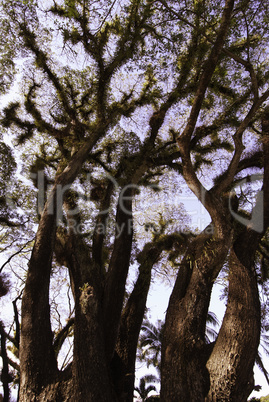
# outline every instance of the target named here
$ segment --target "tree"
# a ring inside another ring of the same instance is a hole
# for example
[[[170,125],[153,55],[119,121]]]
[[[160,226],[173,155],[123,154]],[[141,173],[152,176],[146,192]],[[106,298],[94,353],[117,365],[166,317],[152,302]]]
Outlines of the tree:
[[[156,326],[148,321],[150,320],[145,320],[141,328],[141,333],[139,341],[139,348],[141,348],[141,356],[138,357],[142,360],[147,360],[147,367],[151,364],[159,370],[160,370],[160,359],[162,339],[162,332],[164,323],[159,319]]]
[[[152,391],[156,391],[156,387],[152,385],[146,385],[157,381],[157,379],[155,376],[151,375],[147,375],[140,378],[139,385],[138,387],[135,387],[135,390],[138,394],[142,402],[150,401],[149,400],[149,393]]]
[[[254,397],[248,400],[251,402],[256,402],[254,401],[260,402],[258,401],[264,402],[268,401],[268,395],[260,398],[256,398]]]
[[[161,354],[162,338],[164,323],[162,320],[158,320],[156,325],[152,324],[148,319],[145,319],[142,324],[139,342],[139,352],[138,356],[139,360],[147,362],[147,367],[152,364],[160,373],[161,365]],[[217,337],[217,333],[212,326],[215,327],[219,324],[217,317],[213,312],[208,312],[205,339],[208,344],[212,341],[215,341]],[[261,366],[263,366],[261,356],[259,355],[260,360],[259,361]]]
[[[260,335],[258,322],[260,314],[258,291],[253,267],[255,251],[268,225],[266,208],[267,178],[263,181],[265,212],[263,230],[256,231],[249,227],[243,229],[234,237],[224,193],[231,186],[239,168],[239,164],[243,151],[242,135],[252,118],[257,105],[268,97],[267,91],[261,97],[257,91],[248,114],[236,125],[234,137],[235,149],[229,165],[224,174],[220,177],[209,191],[204,188],[194,171],[190,153],[190,145],[205,92],[219,58],[231,16],[232,2],[227,2],[217,37],[207,61],[206,67],[200,77],[189,118],[184,130],[177,140],[181,152],[183,175],[190,188],[207,209],[212,219],[213,236],[208,236],[206,230],[192,243],[184,258],[171,296],[167,314],[163,340],[162,385],[161,398],[172,401],[176,400],[176,395],[181,395],[182,400],[214,400],[217,394],[220,400],[245,400],[253,386],[250,366],[253,367]],[[212,284],[217,276],[230,248],[233,242],[230,253],[229,288],[228,302],[225,316],[213,350],[208,351],[204,344],[205,325]],[[266,137],[266,126],[267,116],[265,113],[262,136]],[[267,140],[264,140],[264,157],[267,153]],[[227,382],[227,372],[234,380]],[[237,286],[243,282],[244,290]],[[258,199],[256,208],[261,209]],[[241,392],[245,386],[245,395]],[[232,341],[234,335],[237,342]],[[171,363],[174,369],[170,371]],[[265,165],[265,177],[267,169]]]
[[[22,98],[12,100],[2,111],[2,126],[6,133],[12,134],[17,147],[24,156],[23,172],[31,178],[27,193],[29,208],[9,199],[8,205],[19,217],[21,242],[29,246],[34,225],[38,225],[28,264],[21,309],[21,328],[17,325],[16,337],[8,339],[19,347],[20,367],[20,401],[44,400],[132,401],[138,339],[145,311],[148,292],[155,267],[170,263],[177,271],[177,278],[171,295],[162,337],[161,398],[165,401],[245,401],[253,388],[253,368],[260,337],[261,316],[258,283],[261,268],[268,256],[265,251],[258,260],[268,227],[268,120],[267,99],[268,65],[264,49],[267,44],[267,5],[254,1],[233,3],[195,1],[177,2],[133,0],[129,2],[70,0],[48,3],[16,0],[1,3],[20,55],[26,66],[22,76]],[[137,205],[143,194],[173,194],[173,188],[160,191],[160,185],[172,177],[175,190],[183,180],[207,210],[213,222],[199,234],[185,231],[181,206],[174,212],[158,205],[159,222],[145,222]],[[68,272],[75,312],[61,328],[52,328],[50,289],[56,264]],[[205,337],[209,304],[212,288],[223,267],[227,268],[229,285],[226,313],[216,341],[208,344]],[[66,338],[73,334],[73,361],[63,369],[58,368],[59,351]],[[137,279],[127,296],[128,275],[135,266],[134,261],[138,265]],[[262,184],[262,194],[251,181],[253,172],[263,172],[263,177],[255,176]],[[245,203],[249,191],[258,200],[253,210]],[[33,192],[37,197],[37,214],[33,217]],[[8,223],[4,222],[8,235],[5,245],[11,238]],[[261,200],[263,200],[263,215],[260,220]],[[176,227],[171,224],[171,218],[178,220]]]

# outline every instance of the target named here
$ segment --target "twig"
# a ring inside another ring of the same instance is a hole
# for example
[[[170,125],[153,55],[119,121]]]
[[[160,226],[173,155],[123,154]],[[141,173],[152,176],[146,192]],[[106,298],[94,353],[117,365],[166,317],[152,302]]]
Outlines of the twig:
[[[31,239],[16,252],[10,256],[6,262],[2,265],[0,269],[0,274],[4,268],[12,259],[14,257],[19,254],[24,250],[22,249],[25,249],[27,245],[33,241],[35,239]]]

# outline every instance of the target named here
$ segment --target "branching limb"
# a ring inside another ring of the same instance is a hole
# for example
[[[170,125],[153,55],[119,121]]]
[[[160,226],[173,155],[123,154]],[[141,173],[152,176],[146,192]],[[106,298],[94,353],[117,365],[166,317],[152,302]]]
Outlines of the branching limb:
[[[139,254],[137,258],[139,265],[139,274],[132,291],[129,297],[121,317],[120,327],[116,349],[117,354],[114,356],[112,369],[121,369],[121,375],[118,379],[116,386],[129,395],[127,400],[131,400],[133,396],[133,390],[135,374],[135,368],[136,354],[139,335],[145,312],[148,293],[150,287],[152,275],[152,268],[158,261],[161,255],[164,250],[171,251],[174,246],[179,249],[181,245],[186,244],[188,239],[180,234],[175,233],[170,235],[162,235],[155,241],[146,244],[143,249]]]
[[[26,111],[31,114],[35,121],[35,126],[37,130],[43,134],[48,133],[58,139],[61,139],[68,134],[67,130],[59,130],[57,129],[49,123],[45,121],[40,112],[37,108],[35,103],[33,100],[35,96],[35,89],[39,86],[35,83],[33,83],[30,88],[26,97],[25,104]]]
[[[229,50],[230,49],[223,48],[221,53],[225,54],[238,63],[244,66],[247,72],[248,71],[249,73],[251,78],[253,94],[254,94],[254,99],[258,99],[258,84],[257,77],[255,73],[254,69],[250,61],[250,59],[248,56],[248,60],[245,60],[237,54]],[[199,30],[199,27],[195,26],[195,24],[194,24],[177,12],[171,7],[167,4],[166,0],[159,0],[162,5],[172,14],[177,17],[177,19],[189,26],[194,30],[196,31],[206,39],[208,43],[213,44],[214,44],[214,42],[209,35],[208,35],[204,32]]]
[[[22,223],[18,223],[11,221],[8,217],[4,216],[1,216],[0,219],[0,223],[5,225],[9,227],[18,227],[23,225]],[[0,271],[1,273],[1,268]]]
[[[48,78],[53,85],[58,94],[59,98],[61,101],[65,111],[68,115],[73,116],[74,112],[70,105],[64,89],[59,79],[49,66],[48,61],[47,55],[40,49],[36,41],[36,37],[34,33],[30,31],[26,24],[20,24],[21,32],[24,39],[25,45],[27,48],[33,52],[36,58],[36,62],[38,67],[45,72]]]
[[[2,272],[6,265],[10,263],[10,262],[13,258],[21,253],[29,244],[33,242],[34,239],[29,240],[26,244],[25,244],[17,251],[10,256],[1,267],[0,269],[0,273]]]
[[[114,187],[114,183],[109,180],[104,198],[101,202],[100,212],[97,218],[93,236],[93,246],[92,257],[94,262],[103,270],[104,261],[103,260],[103,249],[106,233],[107,219],[109,215],[109,208]]]
[[[209,56],[204,66],[203,72],[199,81],[198,86],[191,111],[188,120],[187,124],[182,134],[177,139],[178,144],[182,157],[183,171],[183,175],[189,187],[204,205],[208,211],[210,213],[214,207],[213,203],[205,189],[200,182],[197,177],[192,164],[190,156],[190,143],[205,95],[207,89],[215,69],[221,53],[228,30],[233,8],[234,0],[227,0],[224,9],[221,23],[216,40]]]
[[[74,318],[70,318],[67,323],[57,334],[54,341],[53,345],[55,352],[56,356],[58,355],[61,348],[70,331],[70,330],[74,324]]]
[[[227,170],[221,181],[218,182],[214,189],[215,192],[219,194],[231,185],[234,178],[238,170],[238,167],[240,160],[244,147],[242,141],[242,136],[244,132],[249,125],[254,116],[257,111],[268,98],[269,96],[269,90],[267,90],[259,99],[254,102],[251,108],[246,116],[242,121],[240,125],[233,136],[235,147],[235,151],[233,157]]]
[[[16,332],[15,333],[14,344],[17,348],[19,351],[20,339],[20,327],[19,316],[17,306],[16,304],[17,300],[21,298],[22,291],[17,298],[12,302],[13,306],[14,313],[15,327]]]

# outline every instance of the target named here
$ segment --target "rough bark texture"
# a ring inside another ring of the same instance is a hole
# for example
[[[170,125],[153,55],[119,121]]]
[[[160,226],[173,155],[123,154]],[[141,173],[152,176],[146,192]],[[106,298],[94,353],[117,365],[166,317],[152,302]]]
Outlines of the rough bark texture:
[[[42,388],[52,382],[57,373],[57,365],[52,344],[52,334],[50,322],[49,289],[51,265],[52,254],[55,230],[55,216],[48,214],[46,209],[43,214],[37,235],[35,244],[29,264],[29,268],[24,292],[22,302],[22,319],[20,343],[20,363],[21,367],[20,386],[20,401],[29,401],[36,400],[36,396],[42,391]]]
[[[140,264],[139,270],[139,274],[131,294],[127,302],[122,314],[117,344],[112,364],[112,372],[114,372],[114,380],[120,402],[132,402],[133,398],[135,375],[135,367],[138,339],[145,312],[148,293],[151,281],[151,273],[153,265],[158,261],[163,249],[171,249],[174,242],[179,240],[178,236],[166,236],[161,240],[151,243],[146,244],[143,250],[139,255],[137,259]],[[180,240],[183,241],[182,237]]]
[[[226,311],[219,335],[210,357],[207,363],[207,367],[210,375],[210,389],[206,399],[207,402],[224,401],[240,401],[245,402],[252,390],[254,385],[253,378],[253,367],[257,353],[260,336],[260,307],[256,276],[253,265],[247,266],[242,264],[240,256],[241,252],[239,249],[239,256],[233,249],[230,254],[229,291],[228,301]],[[249,243],[249,261],[253,260],[253,254]]]
[[[138,277],[133,290],[129,298],[122,314],[120,328],[115,352],[112,364],[112,375],[114,371],[115,383],[120,402],[133,402],[133,395],[135,376],[135,367],[137,347],[140,330],[145,312],[147,297],[151,281],[151,270],[154,263],[159,256],[161,251],[156,250],[154,246],[140,266]]]
[[[62,208],[61,202],[59,203],[59,193],[65,186],[69,186],[75,179],[89,151],[97,140],[98,136],[94,136],[88,142],[84,144],[74,157],[71,160],[69,164],[56,178],[54,186],[47,201],[41,217],[31,257],[29,263],[29,267],[22,302],[22,316],[20,346],[20,362],[21,366],[20,387],[20,401],[29,401],[36,400],[37,396],[41,393],[43,388],[54,382],[58,374],[56,359],[52,343],[53,338],[50,321],[49,290],[52,257],[55,243],[56,223],[58,208]]]
[[[204,98],[206,90],[216,67],[228,30],[233,8],[234,2],[227,0],[223,12],[221,23],[215,43],[205,64],[205,68],[199,80],[192,108],[184,131],[177,140],[181,154],[184,179],[190,188],[207,209],[211,216],[214,230],[213,235],[209,236],[205,232],[198,236],[187,250],[179,271],[175,285],[170,299],[166,317],[162,350],[162,377],[161,400],[166,401],[203,401],[209,390],[209,375],[205,366],[206,358],[204,336],[207,315],[213,282],[217,276],[227,255],[231,241],[232,233],[228,210],[219,194],[207,192],[198,179],[193,167],[190,154],[190,143]],[[239,156],[242,147],[238,151]]]
[[[204,337],[207,315],[213,283],[226,257],[231,239],[231,234],[228,230],[224,238],[215,239],[204,233],[198,236],[191,244],[181,265],[173,291],[171,295],[167,312],[162,347],[162,382],[161,397],[163,401],[187,401],[193,400],[198,401],[203,401],[209,389],[209,375],[205,366],[207,350]]]
[[[229,293],[227,307],[221,329],[216,342],[209,347],[204,346],[204,335],[206,319],[210,298],[212,284],[223,264],[232,242],[232,227],[235,223],[229,217],[229,212],[225,203],[225,197],[216,198],[223,184],[227,185],[233,176],[232,172],[236,166],[236,160],[242,152],[242,143],[236,141],[236,151],[238,155],[234,157],[228,170],[231,177],[226,176],[222,184],[218,185],[209,192],[205,192],[204,202],[208,209],[215,224],[215,233],[211,239],[200,234],[193,242],[187,251],[180,268],[175,286],[171,296],[166,318],[162,351],[162,383],[161,396],[163,401],[225,401],[246,401],[254,386],[253,377],[253,367],[259,343],[260,331],[260,306],[256,275],[254,267],[255,254],[259,243],[269,224],[268,213],[269,202],[268,191],[269,178],[268,159],[268,120],[266,116],[263,120],[264,181],[263,190],[263,212],[263,229],[260,233],[254,231],[251,227],[237,228],[229,258],[230,269],[229,278]],[[258,201],[253,211],[253,217],[257,212],[262,206]],[[194,180],[192,184],[195,192],[199,193]]]
[[[132,205],[132,197],[133,189],[130,188],[120,195],[116,220],[116,227],[115,240],[106,281],[104,297],[104,319],[106,343],[106,349],[107,357],[109,361],[112,359],[117,339],[120,323],[121,314],[124,301],[126,281],[129,269],[130,260],[132,245],[133,230]],[[120,229],[120,235],[118,232]]]
[[[72,368],[74,392],[74,397],[80,400],[95,401],[96,399],[106,402],[114,400],[108,369],[105,357],[102,306],[103,279],[100,273],[99,268],[92,264],[88,248],[78,236],[71,236],[71,241],[68,245],[70,252],[69,268],[72,274],[72,279],[74,283],[75,299],[74,347]]]
[[[71,280],[71,284],[74,296],[75,304],[74,337],[74,347],[72,367],[72,387],[71,394],[73,399],[77,398],[80,400],[95,401],[97,397],[101,401],[111,401],[116,400],[112,387],[112,383],[110,377],[110,371],[105,354],[105,344],[102,302],[104,278],[99,266],[94,263],[91,258],[88,247],[84,242],[83,238],[73,233],[72,234],[58,235],[57,248],[57,259],[66,265],[69,269]],[[64,254],[64,262],[62,259]]]
[[[3,386],[4,395],[2,400],[4,401],[2,402],[9,402],[10,395],[9,382],[9,373],[8,358],[6,346],[6,336],[3,324],[0,320],[0,330],[1,344],[0,342],[1,348],[2,367],[1,372],[1,379]]]

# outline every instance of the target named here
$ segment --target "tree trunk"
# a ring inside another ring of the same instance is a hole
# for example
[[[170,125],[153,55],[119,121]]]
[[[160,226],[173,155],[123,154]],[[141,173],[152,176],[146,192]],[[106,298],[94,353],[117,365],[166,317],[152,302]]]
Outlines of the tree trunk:
[[[3,402],[8,402],[9,400],[10,395],[9,382],[9,376],[10,378],[9,371],[8,358],[6,344],[6,336],[3,323],[0,320],[0,330],[1,344],[0,342],[1,348],[2,367],[1,372],[1,378],[4,394],[3,398]]]
[[[263,189],[262,198],[264,204],[260,205],[259,193],[257,201],[252,213],[252,218],[263,214],[263,220],[259,219],[260,225],[260,232],[255,231],[249,227],[241,228],[241,232],[235,242],[230,254],[229,289],[227,308],[219,335],[207,365],[210,375],[210,388],[206,401],[246,401],[254,386],[253,373],[253,368],[259,345],[261,320],[260,305],[256,273],[254,264],[256,252],[259,242],[268,228],[269,222],[269,145],[268,137],[269,129],[269,115],[267,110],[262,119],[264,166]],[[253,222],[255,227],[259,227]]]
[[[242,262],[247,256],[242,254],[242,249],[236,247],[236,251],[232,249],[230,255],[229,290],[228,301],[226,311],[218,337],[212,353],[208,361],[207,366],[210,376],[210,389],[206,399],[207,402],[223,401],[236,402],[245,402],[252,391],[254,386],[253,375],[253,368],[258,348],[260,337],[260,306],[258,289],[255,271],[253,268],[253,254],[250,243],[248,256],[250,263],[247,267]]]
[[[105,353],[104,326],[102,308],[102,301],[104,278],[99,267],[92,263],[88,247],[78,235],[71,235],[66,246],[69,250],[69,268],[73,284],[75,304],[74,344],[72,370],[73,380],[73,398],[79,400],[93,402],[97,400],[103,402],[112,402],[116,399],[113,393],[112,384],[110,379],[109,368]]]
[[[50,320],[49,291],[52,258],[55,242],[56,222],[57,216],[62,207],[62,198],[64,189],[71,185],[79,172],[84,161],[87,157],[90,150],[100,136],[99,130],[94,136],[83,145],[70,161],[67,167],[56,178],[55,183],[47,201],[41,217],[29,265],[22,301],[22,317],[20,347],[20,401],[33,401],[40,400],[42,393],[48,387],[55,388],[53,384],[57,381],[59,376],[56,359],[52,343],[53,339]]]
[[[50,322],[49,289],[51,265],[52,253],[54,241],[55,227],[55,217],[47,212],[51,201],[54,206],[53,196],[47,204],[47,209],[43,212],[31,258],[29,264],[28,273],[22,301],[22,319],[20,343],[20,401],[34,401],[41,391],[43,387],[52,382],[57,375],[57,364],[52,345],[52,339],[53,339]]]
[[[149,243],[145,246],[138,259],[140,263],[139,271],[139,275],[125,307],[121,319],[121,323],[115,352],[112,364],[112,374],[115,373],[114,380],[120,402],[133,402],[135,374],[135,366],[137,351],[138,339],[145,312],[148,293],[151,281],[151,271],[154,264],[158,259],[162,251],[161,247],[156,244]]]
[[[109,269],[107,274],[104,292],[104,301],[103,308],[106,344],[106,352],[108,361],[111,361],[113,356],[117,340],[125,294],[126,282],[129,269],[132,246],[133,232],[132,201],[133,189],[131,187],[121,192],[118,203],[116,220],[115,237],[114,245],[112,255],[110,260]]]
[[[189,247],[181,265],[173,291],[170,299],[166,317],[162,349],[162,377],[161,400],[174,402],[181,401],[203,401],[209,390],[209,375],[205,365],[207,358],[207,348],[205,344],[205,327],[213,282],[222,266],[228,252],[231,239],[231,231],[222,229],[222,234],[226,236],[222,238],[213,238],[209,235],[203,233],[196,238]]]
[[[127,201],[118,205],[116,237],[108,274],[103,271],[101,258],[102,240],[95,241],[93,246],[99,249],[92,252],[93,258],[89,249],[83,238],[74,231],[70,233],[58,234],[55,251],[58,261],[69,268],[72,289],[75,301],[74,350],[72,367],[73,383],[73,398],[88,401],[118,401],[117,392],[113,384],[115,376],[111,369],[111,360],[115,346],[115,338],[118,334],[119,320],[123,303],[126,277],[128,272],[132,240],[132,227],[129,223],[132,219],[131,210],[132,202],[130,193]],[[67,217],[69,208],[74,209],[69,197],[68,202],[65,202]],[[128,213],[123,212],[125,207]],[[79,221],[79,215],[75,218]]]

